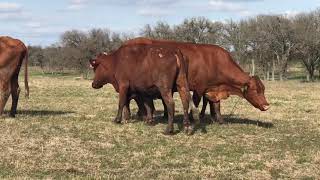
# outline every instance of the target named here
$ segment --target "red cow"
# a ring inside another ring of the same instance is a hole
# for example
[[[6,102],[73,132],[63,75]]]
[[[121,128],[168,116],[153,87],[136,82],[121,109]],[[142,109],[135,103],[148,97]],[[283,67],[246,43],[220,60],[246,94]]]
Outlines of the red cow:
[[[10,113],[11,118],[15,116],[17,109],[18,102],[20,90],[18,82],[18,78],[21,66],[25,57],[25,82],[26,96],[28,97],[29,93],[28,80],[28,73],[27,69],[28,55],[28,51],[26,47],[20,40],[14,39],[10,37],[0,37],[0,116],[2,115],[5,105],[11,93],[12,97],[12,105]]]
[[[179,48],[185,57],[188,64],[188,76],[189,88],[194,92],[193,99],[196,107],[198,107],[202,96],[206,95],[206,96],[210,101],[210,106],[211,116],[216,115],[215,119],[222,123],[224,122],[220,112],[220,100],[226,97],[227,94],[237,94],[249,101],[253,106],[265,112],[269,106],[264,95],[264,87],[261,81],[258,77],[251,77],[240,68],[239,65],[234,62],[229,52],[219,46],[206,44],[199,44],[180,42],[165,40],[155,40],[144,38],[135,38],[124,43],[127,44],[155,44],[175,48]],[[206,103],[205,103],[201,112],[201,116],[204,117],[205,108]]]

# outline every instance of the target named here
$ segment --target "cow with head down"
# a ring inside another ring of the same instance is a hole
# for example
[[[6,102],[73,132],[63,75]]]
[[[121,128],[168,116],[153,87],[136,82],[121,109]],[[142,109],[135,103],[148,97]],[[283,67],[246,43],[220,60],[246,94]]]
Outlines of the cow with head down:
[[[244,98],[255,107],[265,112],[269,107],[264,94],[264,87],[260,79],[256,76],[251,77],[241,69],[239,65],[234,62],[229,52],[218,46],[214,45],[179,42],[167,40],[156,40],[140,37],[142,38],[137,38],[126,41],[125,44],[155,44],[173,48],[179,48],[184,56],[188,64],[188,81],[190,90],[194,92],[193,97],[194,104],[195,104],[197,108],[203,96],[204,104],[199,117],[204,117],[206,107],[208,100],[209,100],[212,119],[216,119],[220,123],[224,122],[220,112],[220,101],[226,98],[230,95],[234,94]]]
[[[20,90],[18,82],[19,73],[24,59],[25,59],[25,82],[26,98],[29,94],[28,77],[27,65],[28,59],[28,52],[27,48],[24,43],[17,39],[12,38],[7,36],[2,36],[4,37],[0,37],[0,117],[2,114],[5,106],[10,95],[12,96],[12,104],[10,114],[11,117],[15,117],[16,114]]]
[[[192,134],[193,128],[190,123],[188,114],[191,98],[187,80],[186,63],[179,49],[175,48],[170,48],[160,45],[125,45],[110,54],[106,54],[102,53],[90,60],[90,64],[94,71],[94,79],[91,86],[96,89],[102,88],[106,84],[110,83],[119,94],[118,112],[114,121],[119,124],[122,120],[123,108],[129,99],[135,96],[142,98],[146,105],[150,99],[160,96],[163,99],[168,110],[168,125],[165,131],[165,134],[173,134],[174,101],[172,96],[173,88],[178,90],[183,106],[184,112],[184,123],[185,129],[188,134]],[[150,113],[149,106],[146,106]]]

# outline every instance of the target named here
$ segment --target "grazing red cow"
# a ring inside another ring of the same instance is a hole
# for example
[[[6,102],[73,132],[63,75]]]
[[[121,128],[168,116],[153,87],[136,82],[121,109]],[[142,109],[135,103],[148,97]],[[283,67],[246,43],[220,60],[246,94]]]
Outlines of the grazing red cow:
[[[103,53],[98,55],[95,59],[90,59],[90,64],[93,68],[95,73],[92,85],[93,88],[98,89],[108,83],[112,84],[115,89],[119,94],[119,104],[117,116],[114,121],[119,124],[122,120],[122,116],[123,108],[130,97],[137,95],[143,98],[146,103],[148,99],[160,96],[164,101],[168,110],[168,125],[165,131],[165,134],[172,134],[173,132],[174,102],[172,96],[172,91],[176,88],[180,95],[182,101],[184,112],[184,123],[185,129],[188,134],[191,134],[193,129],[190,125],[188,113],[189,108],[189,104],[191,101],[192,103],[187,80],[186,63],[180,51],[175,48],[170,48],[159,45],[128,45],[122,46],[117,50],[107,55]]]
[[[18,82],[18,78],[21,66],[25,57],[25,82],[26,96],[29,97],[28,76],[27,66],[28,60],[28,51],[24,43],[19,40],[8,37],[0,37],[0,116],[2,115],[5,105],[11,93],[12,96],[12,105],[10,113],[10,117],[15,117],[19,96],[20,91]]]
[[[127,44],[156,44],[174,48],[179,48],[185,57],[188,64],[188,76],[189,88],[194,92],[193,97],[195,106],[198,107],[202,96],[206,95],[206,96],[210,101],[210,106],[211,116],[216,116],[215,119],[221,123],[224,122],[220,112],[220,100],[225,98],[230,94],[237,94],[249,101],[253,106],[265,112],[268,109],[269,105],[266,100],[264,94],[264,87],[261,81],[258,77],[251,77],[240,68],[239,65],[234,62],[229,52],[222,48],[216,45],[200,44],[188,43],[165,40],[155,40],[144,38],[135,38],[124,43]],[[204,116],[206,102],[204,104],[200,116]]]

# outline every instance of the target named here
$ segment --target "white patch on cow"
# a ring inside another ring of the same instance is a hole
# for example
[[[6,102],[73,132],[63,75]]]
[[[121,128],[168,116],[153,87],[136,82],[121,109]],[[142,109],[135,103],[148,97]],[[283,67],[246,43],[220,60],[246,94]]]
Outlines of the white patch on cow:
[[[159,57],[162,58],[163,56],[163,54],[159,53]]]
[[[104,55],[108,55],[108,53],[107,52],[103,52]]]

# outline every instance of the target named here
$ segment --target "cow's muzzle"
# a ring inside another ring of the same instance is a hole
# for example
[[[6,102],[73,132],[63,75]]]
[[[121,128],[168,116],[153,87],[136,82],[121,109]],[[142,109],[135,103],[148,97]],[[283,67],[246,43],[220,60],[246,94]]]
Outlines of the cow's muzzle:
[[[263,105],[261,110],[263,111],[267,111],[270,107],[269,105]]]

